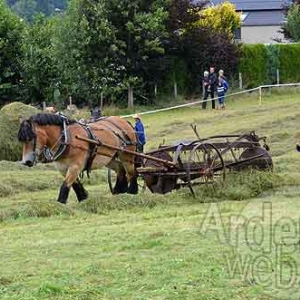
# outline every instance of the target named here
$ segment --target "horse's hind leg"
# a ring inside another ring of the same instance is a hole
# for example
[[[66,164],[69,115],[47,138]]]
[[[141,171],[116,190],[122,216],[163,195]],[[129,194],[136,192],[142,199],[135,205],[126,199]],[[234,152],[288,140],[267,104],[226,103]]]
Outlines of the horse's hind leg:
[[[128,192],[130,194],[137,194],[138,192],[138,185],[137,181],[138,175],[136,172],[135,163],[130,161],[134,161],[133,160],[132,156],[129,157],[128,156],[123,164],[127,174],[127,179],[129,183]]]
[[[78,178],[72,185],[72,187],[76,195],[79,202],[80,202],[88,198],[88,193],[84,188],[80,181],[79,180]]]
[[[138,183],[137,181],[138,175],[133,175],[135,176],[132,176],[129,182],[129,186],[128,191],[129,194],[138,194]]]
[[[120,162],[115,160],[113,160],[107,167],[113,170],[117,173],[117,178],[116,183],[113,190],[113,194],[120,194],[127,193],[128,189],[128,182],[126,176],[126,172],[124,168]]]

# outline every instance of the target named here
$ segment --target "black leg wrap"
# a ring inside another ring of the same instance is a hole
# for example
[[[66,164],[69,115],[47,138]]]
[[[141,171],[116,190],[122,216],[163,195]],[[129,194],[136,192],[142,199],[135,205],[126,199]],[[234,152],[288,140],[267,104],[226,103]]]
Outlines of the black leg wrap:
[[[64,182],[60,189],[58,200],[58,202],[63,203],[61,204],[66,204],[67,202],[68,197],[70,189]]]
[[[130,184],[128,189],[128,193],[131,194],[136,194],[138,193],[138,189],[137,176],[135,176],[131,179]]]
[[[80,202],[88,198],[88,192],[84,189],[82,184],[80,183],[82,182],[77,181],[75,182],[74,182],[72,186],[75,193],[79,202]]]
[[[122,178],[122,180],[118,178],[116,182],[116,184],[114,188],[114,194],[122,194],[127,193],[128,189],[128,183],[126,179],[126,177]]]

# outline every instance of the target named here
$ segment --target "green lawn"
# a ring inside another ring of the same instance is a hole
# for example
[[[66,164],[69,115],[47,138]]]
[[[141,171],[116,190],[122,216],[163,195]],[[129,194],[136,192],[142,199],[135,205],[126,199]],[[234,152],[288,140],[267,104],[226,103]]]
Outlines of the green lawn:
[[[0,299],[217,299],[300,299],[300,174],[299,170],[300,156],[295,150],[295,142],[299,139],[300,95],[296,89],[294,93],[282,93],[264,94],[262,106],[258,106],[258,95],[252,94],[229,102],[226,111],[202,111],[197,107],[188,108],[143,116],[148,138],[147,150],[155,148],[165,139],[166,143],[195,139],[189,124],[196,123],[201,136],[228,133],[238,133],[253,130],[268,137],[275,166],[273,174],[263,174],[255,172],[229,176],[225,186],[203,187],[197,189],[195,200],[185,189],[163,196],[146,193],[135,196],[111,196],[107,187],[105,170],[92,173],[92,178],[83,180],[90,194],[89,200],[84,203],[78,204],[72,191],[69,203],[65,206],[55,203],[61,178],[51,164],[28,169],[14,163],[0,162]]]

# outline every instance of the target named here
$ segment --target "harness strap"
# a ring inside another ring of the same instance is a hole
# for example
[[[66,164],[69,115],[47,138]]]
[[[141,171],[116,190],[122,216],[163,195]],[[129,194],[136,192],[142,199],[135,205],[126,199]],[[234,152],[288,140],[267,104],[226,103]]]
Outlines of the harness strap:
[[[58,148],[54,154],[52,154],[51,149],[50,149],[46,147],[44,148],[43,153],[46,159],[46,160],[50,162],[55,161],[61,157],[66,150],[66,149],[69,144],[69,140],[70,140],[68,128],[67,124],[67,120],[68,119],[64,118],[63,125],[63,130],[61,135],[60,140],[62,140]]]
[[[83,172],[86,171],[87,177],[90,178],[90,175],[93,162],[97,154],[98,149],[98,145],[96,144],[89,143],[89,156],[86,163],[84,170],[82,171],[82,175],[83,177]],[[86,131],[89,139],[98,141],[98,139],[93,133],[91,129],[88,125],[83,125],[83,127]]]
[[[105,124],[101,123],[101,125],[113,133],[116,137],[122,141],[124,145],[132,145],[132,142],[129,141],[123,138],[119,133],[109,126]]]
[[[119,133],[117,136],[122,139],[123,142],[127,145],[133,145],[136,143],[133,143],[131,139],[128,134],[127,134],[125,130],[117,124],[108,118],[102,120],[105,121],[111,124],[117,128],[117,129],[121,131],[124,136],[126,140],[125,140],[119,136],[121,135]],[[115,131],[114,133],[116,134]]]

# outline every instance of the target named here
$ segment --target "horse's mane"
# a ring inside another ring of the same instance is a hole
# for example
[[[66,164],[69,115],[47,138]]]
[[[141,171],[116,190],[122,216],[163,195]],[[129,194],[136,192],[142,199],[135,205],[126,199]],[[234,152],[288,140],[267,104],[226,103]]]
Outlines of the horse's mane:
[[[29,120],[30,121],[39,125],[54,125],[63,126],[64,120],[65,120],[67,124],[72,124],[76,122],[75,120],[71,120],[67,118],[67,119],[60,115],[56,114],[39,113],[31,117]]]
[[[45,125],[52,125],[63,126],[65,120],[67,124],[72,124],[76,122],[76,120],[71,120],[67,118],[67,119],[60,115],[43,113],[39,113],[31,117],[27,120],[25,120],[21,123],[18,134],[18,140],[21,142],[26,142],[30,141],[34,139],[36,135],[32,128],[32,124],[34,123],[42,126]]]

